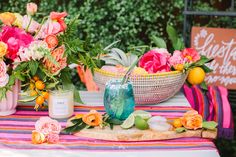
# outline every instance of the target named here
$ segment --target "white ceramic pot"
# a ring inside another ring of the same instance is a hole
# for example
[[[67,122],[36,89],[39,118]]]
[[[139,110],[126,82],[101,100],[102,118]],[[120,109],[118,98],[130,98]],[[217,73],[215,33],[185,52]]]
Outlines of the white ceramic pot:
[[[20,81],[16,81],[14,87],[13,85],[12,90],[9,90],[6,95],[6,98],[1,101],[0,102],[0,116],[5,116],[10,115],[15,113],[16,111],[17,104],[19,92],[20,92]]]

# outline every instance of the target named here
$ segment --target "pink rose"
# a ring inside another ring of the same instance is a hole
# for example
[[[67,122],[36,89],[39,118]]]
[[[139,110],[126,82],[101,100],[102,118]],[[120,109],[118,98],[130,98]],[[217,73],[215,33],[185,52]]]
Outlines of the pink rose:
[[[49,117],[41,117],[35,124],[35,130],[44,134],[45,135],[47,135],[51,133],[55,134],[59,134],[61,130],[61,126],[58,121],[54,120]]]
[[[8,48],[8,52],[6,56],[8,58],[13,60],[17,57],[17,53],[21,46],[22,47],[26,47],[33,41],[33,37],[29,34],[28,34],[24,31],[16,27],[5,26],[3,27],[2,28],[2,32],[0,34],[0,41],[1,41],[7,44]]]
[[[54,133],[51,133],[47,135],[47,142],[50,144],[55,144],[59,142],[59,135]]]
[[[0,61],[0,87],[3,87],[8,83],[9,79],[9,75],[7,73],[7,69],[6,65],[4,61]]]
[[[186,48],[182,51],[182,55],[185,61],[190,63],[195,62],[199,60],[200,60],[201,57],[200,56],[198,52],[193,48]]]
[[[179,64],[182,64],[182,66],[185,62],[183,57],[182,56],[182,52],[178,50],[175,50],[173,54],[169,59],[169,61],[170,65],[174,67],[175,66]]]
[[[27,15],[23,16],[23,24],[22,24],[22,28],[26,30],[27,28],[28,27],[28,30],[27,31],[31,33],[37,32],[40,27],[40,24],[35,21],[32,19],[30,23],[30,18],[31,18],[30,16]],[[31,24],[29,25],[29,23]],[[30,26],[28,27],[28,25]]]
[[[32,15],[34,15],[37,11],[37,4],[33,3],[27,3],[26,10],[27,8],[27,14]]]
[[[144,54],[142,58],[140,59],[139,63],[139,67],[143,68],[149,73],[166,72],[170,71],[170,66],[168,62],[170,55],[166,49],[153,49]]]

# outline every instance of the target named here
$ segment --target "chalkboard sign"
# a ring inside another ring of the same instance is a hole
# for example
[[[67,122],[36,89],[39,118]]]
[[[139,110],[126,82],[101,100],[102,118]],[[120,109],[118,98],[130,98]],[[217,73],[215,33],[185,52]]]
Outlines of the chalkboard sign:
[[[225,87],[229,89],[236,89],[236,29],[230,29],[214,28],[198,27],[194,27],[192,28],[191,39],[191,47],[195,48],[200,54],[205,55],[210,58],[214,58],[214,61],[208,64],[208,66],[214,70],[213,72],[207,75],[206,79],[205,79],[208,84],[215,85],[220,85]]]

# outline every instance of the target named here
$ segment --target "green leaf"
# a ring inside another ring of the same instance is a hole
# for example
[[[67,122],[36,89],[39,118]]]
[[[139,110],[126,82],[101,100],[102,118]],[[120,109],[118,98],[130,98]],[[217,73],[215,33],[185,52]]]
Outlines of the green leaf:
[[[187,131],[187,129],[183,127],[178,127],[180,128],[176,128],[175,130],[177,133],[181,133]]]
[[[214,121],[204,121],[202,125],[202,128],[210,130],[212,130],[216,129],[216,128],[218,124],[219,123],[217,123]]]
[[[14,73],[16,79],[19,79],[21,81],[25,81],[25,76],[22,75],[21,71],[18,71]]]
[[[209,73],[213,71],[213,70],[206,66],[207,65],[202,65],[201,67],[204,71],[205,73]]]
[[[74,89],[74,101],[81,104],[84,104],[82,100],[81,99],[79,91],[76,89]]]
[[[120,120],[115,118],[111,118],[113,119],[108,119],[106,122],[110,124],[116,125],[120,125],[124,122]]]
[[[178,37],[177,42],[173,43],[172,44],[175,50],[182,50],[184,48],[184,44],[182,40],[179,38]]]
[[[205,81],[203,81],[200,85],[201,88],[205,90],[209,90],[208,89],[207,85]]]
[[[33,77],[35,75],[39,66],[39,62],[35,61],[30,61],[29,64],[29,68],[32,75]]]
[[[167,25],[166,29],[168,36],[172,43],[173,44],[177,42],[178,38],[178,36],[176,30],[174,29],[175,28],[169,25]]]
[[[22,102],[28,102],[33,101],[38,97],[36,96],[27,96],[23,97],[23,99],[17,101]]]
[[[70,121],[74,124],[81,123],[82,122],[82,118],[78,118],[80,119],[73,119]]]
[[[20,64],[15,68],[14,72],[15,71],[23,71],[23,69],[24,69],[28,66],[29,62],[24,62]]]
[[[56,82],[52,83],[46,84],[46,89],[51,89],[56,87],[56,85],[60,82]]]
[[[205,56],[201,56],[201,59],[195,63],[195,65],[200,66],[201,66],[214,60],[212,59],[210,59]]]
[[[78,123],[69,127],[65,128],[62,132],[67,133],[71,133],[69,134],[74,133],[75,133],[80,131],[86,127],[88,125],[82,121],[81,123]]]
[[[153,35],[152,37],[151,35],[151,39],[155,45],[159,48],[167,48],[165,41],[161,38],[157,37]]]

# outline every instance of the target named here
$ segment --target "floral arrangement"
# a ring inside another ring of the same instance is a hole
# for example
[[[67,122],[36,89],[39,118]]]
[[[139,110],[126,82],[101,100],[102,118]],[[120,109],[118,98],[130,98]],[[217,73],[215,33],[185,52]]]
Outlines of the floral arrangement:
[[[59,142],[59,135],[61,130],[61,126],[59,122],[48,117],[40,117],[40,119],[36,121],[35,125],[35,129],[36,130],[32,131],[32,143],[35,144],[41,144],[47,142],[45,143],[51,144],[55,144]]]
[[[43,107],[48,98],[48,91],[51,90],[60,88],[62,84],[64,86],[71,84],[70,74],[68,65],[72,63],[70,56],[78,55],[78,51],[69,46],[73,45],[74,40],[70,39],[71,34],[73,34],[72,25],[76,23],[77,17],[66,23],[66,18],[68,14],[65,12],[51,12],[49,16],[43,17],[41,23],[38,23],[34,18],[37,11],[37,5],[34,3],[28,3],[26,7],[27,9],[27,14],[23,16],[18,13],[5,12],[0,14],[0,20],[2,23],[0,27],[1,31],[0,36],[0,102],[6,95],[7,91],[9,91],[14,84],[16,79],[22,81],[22,87],[24,90],[22,101],[36,101],[35,109],[37,110],[42,107]],[[78,58],[74,57],[74,61]]]

